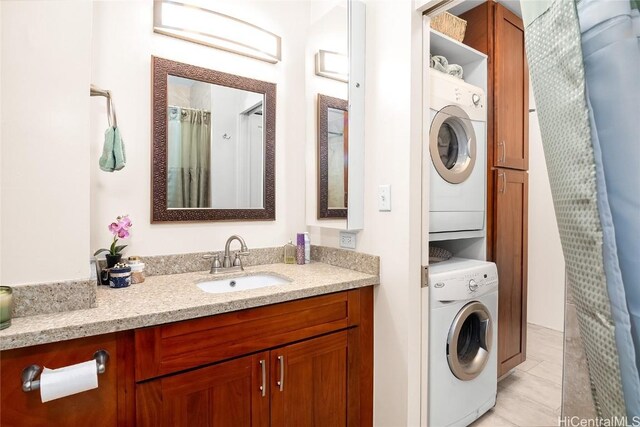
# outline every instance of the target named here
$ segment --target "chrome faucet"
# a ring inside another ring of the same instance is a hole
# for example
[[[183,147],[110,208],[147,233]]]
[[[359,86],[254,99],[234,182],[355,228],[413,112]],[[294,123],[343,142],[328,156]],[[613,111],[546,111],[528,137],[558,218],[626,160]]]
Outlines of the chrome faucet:
[[[242,271],[244,270],[240,256],[248,255],[249,253],[244,239],[238,235],[233,235],[226,240],[223,262],[221,262],[218,254],[212,255],[206,255],[203,257],[207,259],[212,258],[213,260],[210,272],[211,274],[231,272],[234,271]],[[230,245],[234,240],[238,240],[241,246],[240,251],[236,252],[233,262],[231,260],[230,249]]]

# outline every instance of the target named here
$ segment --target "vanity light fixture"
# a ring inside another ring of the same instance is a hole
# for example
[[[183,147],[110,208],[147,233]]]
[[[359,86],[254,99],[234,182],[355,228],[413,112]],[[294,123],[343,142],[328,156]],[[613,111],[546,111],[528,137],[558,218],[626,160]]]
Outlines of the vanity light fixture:
[[[203,7],[170,0],[155,0],[154,5],[154,32],[193,42],[272,63],[276,63],[281,60],[281,37],[259,27],[234,17],[210,10]]]
[[[349,77],[349,60],[348,56],[335,52],[323,50],[319,50],[316,56],[316,75],[329,78],[343,82],[348,83]]]

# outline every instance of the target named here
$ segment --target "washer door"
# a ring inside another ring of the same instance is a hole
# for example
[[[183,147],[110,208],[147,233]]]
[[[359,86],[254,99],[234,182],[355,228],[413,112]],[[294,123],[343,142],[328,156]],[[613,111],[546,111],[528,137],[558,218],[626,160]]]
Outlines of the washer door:
[[[449,105],[437,112],[432,121],[430,132],[430,152],[432,161],[436,170],[441,177],[449,183],[456,184],[464,182],[472,172],[476,161],[476,137],[469,116],[459,106]]]
[[[492,340],[492,320],[488,308],[482,303],[475,301],[464,306],[457,314],[450,328],[447,341],[447,360],[452,373],[460,380],[467,381],[474,379],[482,372],[489,359]]]

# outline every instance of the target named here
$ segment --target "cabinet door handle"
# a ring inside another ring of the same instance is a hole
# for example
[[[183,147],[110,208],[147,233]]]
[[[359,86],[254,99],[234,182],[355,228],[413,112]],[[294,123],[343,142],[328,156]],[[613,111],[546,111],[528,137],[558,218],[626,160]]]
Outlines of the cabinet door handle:
[[[500,141],[498,144],[498,148],[500,149],[501,147],[500,154],[498,161],[500,163],[504,163],[506,159],[506,145],[504,141]]]
[[[504,173],[499,173],[498,176],[500,178],[502,182],[502,187],[500,188],[499,186],[499,192],[501,193],[505,193],[506,191],[506,174]]]
[[[261,396],[264,397],[266,396],[266,365],[265,360],[260,360],[259,362],[261,369],[261,387],[260,385]]]
[[[283,391],[284,383],[284,356],[278,356],[277,359],[279,361],[280,369],[280,377],[278,381],[277,382],[277,387],[278,385],[280,391]]]

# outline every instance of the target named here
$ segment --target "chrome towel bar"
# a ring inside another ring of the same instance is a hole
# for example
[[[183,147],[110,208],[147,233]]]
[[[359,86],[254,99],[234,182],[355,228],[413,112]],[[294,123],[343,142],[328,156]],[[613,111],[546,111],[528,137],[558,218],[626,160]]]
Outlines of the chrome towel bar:
[[[22,391],[28,392],[40,389],[40,380],[36,379],[42,370],[41,366],[34,364],[25,368],[22,372]],[[93,356],[96,362],[97,374],[103,374],[106,370],[106,365],[110,357],[108,352],[102,349],[95,352]]]

